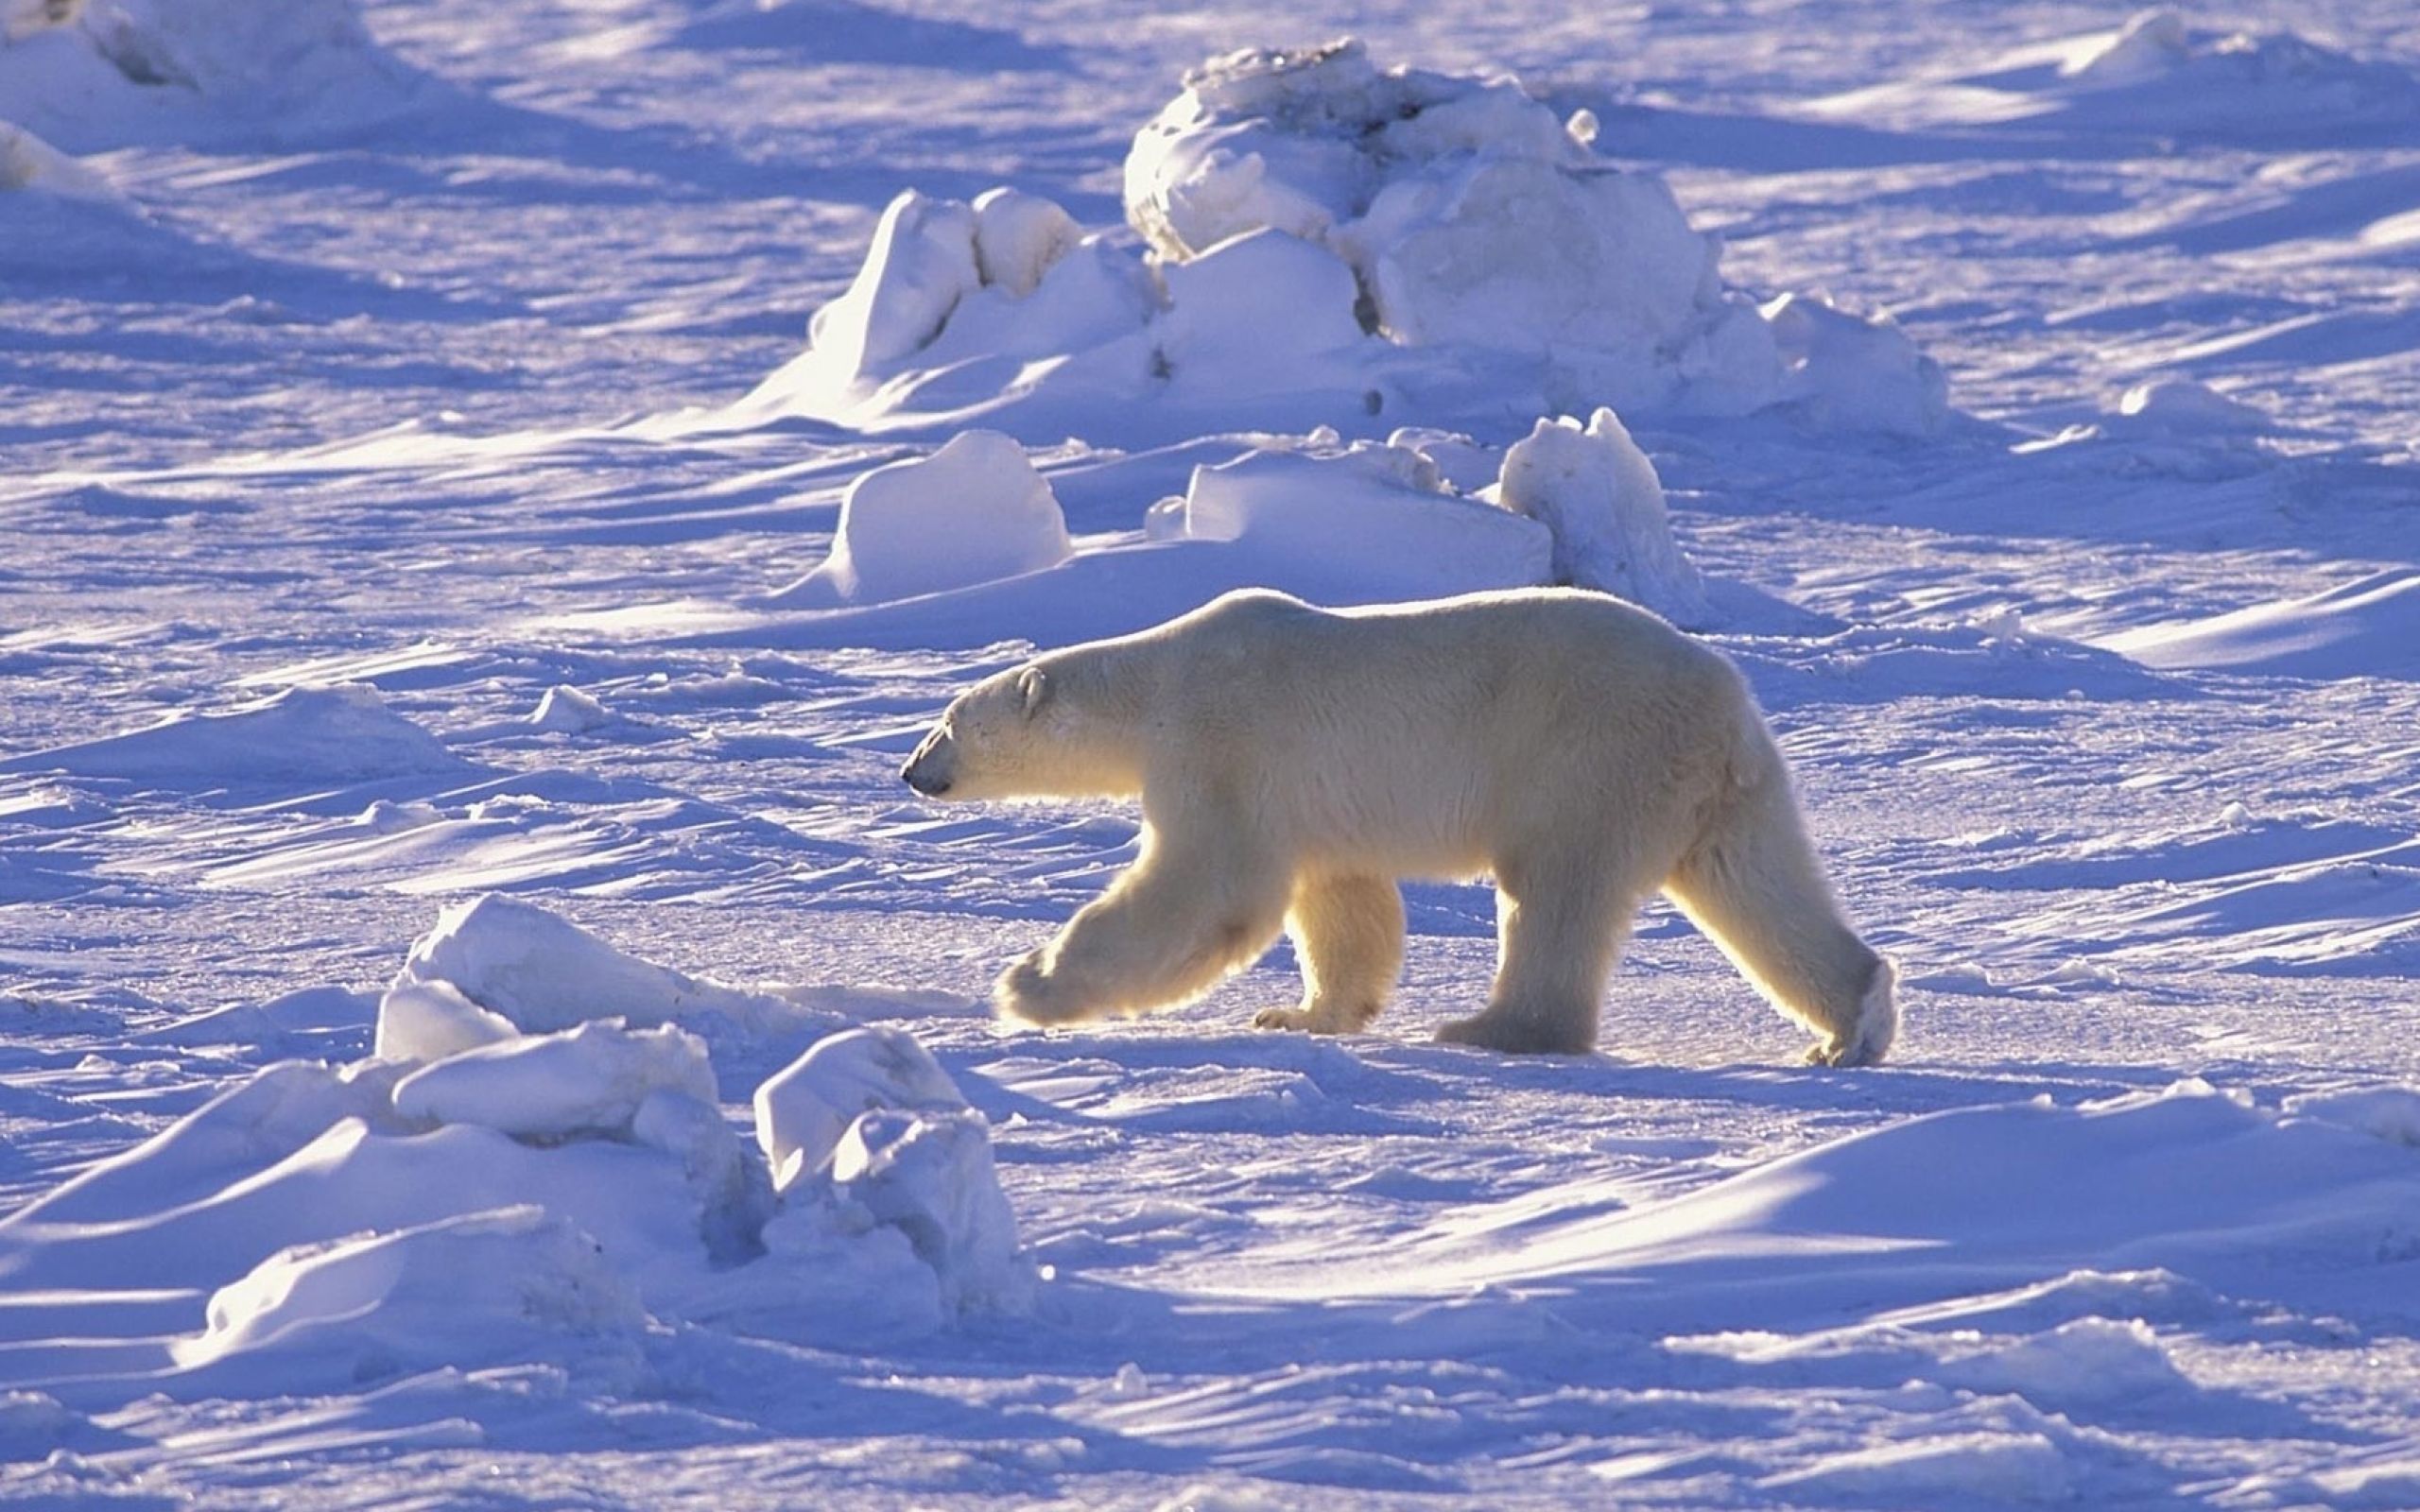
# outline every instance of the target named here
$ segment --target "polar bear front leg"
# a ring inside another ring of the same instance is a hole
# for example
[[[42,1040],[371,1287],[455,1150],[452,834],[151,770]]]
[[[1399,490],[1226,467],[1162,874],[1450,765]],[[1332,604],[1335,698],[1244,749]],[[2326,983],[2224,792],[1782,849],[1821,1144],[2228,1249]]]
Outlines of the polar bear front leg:
[[[1488,1006],[1479,1014],[1443,1025],[1437,1040],[1513,1053],[1585,1054],[1595,1047],[1604,984],[1628,931],[1638,900],[1608,885],[1602,875],[1544,868],[1531,874],[1499,876],[1499,967]]]
[[[996,984],[994,1001],[1001,1015],[1037,1024],[1074,1022],[1117,1014],[1135,1014],[1195,995],[1264,953],[1279,934],[1288,896],[1288,870],[1215,833],[1197,843],[1168,839],[1147,829],[1141,858],[1101,896],[1078,912],[1057,937],[1009,968]]]
[[[1253,1020],[1254,1027],[1327,1034],[1357,1033],[1381,1013],[1400,976],[1405,945],[1405,918],[1400,891],[1391,879],[1370,876],[1306,875],[1297,880],[1287,919],[1287,930],[1295,941],[1306,989],[1301,1007],[1263,1009]]]

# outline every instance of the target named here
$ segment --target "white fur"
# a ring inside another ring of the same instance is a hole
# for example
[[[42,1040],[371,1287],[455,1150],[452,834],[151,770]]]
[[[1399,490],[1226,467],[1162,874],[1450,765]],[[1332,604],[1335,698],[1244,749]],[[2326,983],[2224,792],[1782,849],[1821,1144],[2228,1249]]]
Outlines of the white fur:
[[[911,786],[948,799],[1140,796],[1145,821],[1138,861],[1050,941],[1004,972],[995,995],[1003,1015],[1041,1024],[1136,1013],[1198,994],[1291,932],[1305,967],[1305,1001],[1259,1015],[1260,1025],[1333,1033],[1361,1029],[1380,1013],[1400,973],[1404,926],[1397,878],[1494,875],[1499,890],[1500,966],[1486,1009],[1440,1030],[1440,1039],[1509,1050],[1582,1052],[1594,1045],[1601,991],[1638,905],[1659,888],[1675,901],[1776,1005],[1824,1037],[1807,1057],[1822,1064],[1868,1065],[1887,1053],[1897,1023],[1893,970],[1845,921],[1808,841],[1785,763],[1739,676],[1724,658],[1637,607],[1597,593],[1539,589],[1335,613],[1269,592],[1238,593],[1143,633],[1059,651],[983,681],[954,701],[905,769]]]

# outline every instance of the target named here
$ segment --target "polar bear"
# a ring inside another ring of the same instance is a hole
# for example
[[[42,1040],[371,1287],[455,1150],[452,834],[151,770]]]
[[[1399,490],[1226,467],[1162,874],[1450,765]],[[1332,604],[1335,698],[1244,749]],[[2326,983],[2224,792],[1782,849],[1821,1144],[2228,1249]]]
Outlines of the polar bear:
[[[1144,820],[1138,860],[1057,936],[1004,971],[994,994],[1003,1016],[1043,1025],[1139,1012],[1197,995],[1290,933],[1306,984],[1301,1006],[1261,1011],[1256,1025],[1327,1034],[1360,1031],[1382,1012],[1403,965],[1405,920],[1397,879],[1494,877],[1498,891],[1499,965],[1485,1010],[1442,1027],[1439,1040],[1513,1052],[1585,1053],[1595,1044],[1603,987],[1640,904],[1660,887],[1772,1002],[1821,1036],[1809,1062],[1858,1066],[1881,1059],[1897,1030],[1893,968],[1844,919],[1808,839],[1786,764],[1741,678],[1726,659],[1636,605],[1591,592],[1543,588],[1331,612],[1267,590],[1234,593],[1150,630],[1049,653],[987,679],[955,698],[903,767],[904,781],[927,799],[1139,798]]]

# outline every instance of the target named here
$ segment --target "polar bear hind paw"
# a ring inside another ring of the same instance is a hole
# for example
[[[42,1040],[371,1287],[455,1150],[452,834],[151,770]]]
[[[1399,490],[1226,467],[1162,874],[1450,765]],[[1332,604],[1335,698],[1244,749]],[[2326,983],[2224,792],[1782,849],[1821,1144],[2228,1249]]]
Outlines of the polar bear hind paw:
[[[1028,955],[1007,970],[997,981],[993,998],[999,1016],[1035,1025],[1050,1025],[1073,1022],[1101,1017],[1103,1008],[1068,990],[1067,980],[1046,971],[1037,955]]]

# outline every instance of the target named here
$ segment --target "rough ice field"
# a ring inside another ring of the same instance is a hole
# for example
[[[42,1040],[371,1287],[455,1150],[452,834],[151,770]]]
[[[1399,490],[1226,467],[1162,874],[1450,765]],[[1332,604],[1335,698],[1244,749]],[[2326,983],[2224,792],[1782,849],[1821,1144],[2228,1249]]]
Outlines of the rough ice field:
[[[2377,0],[2140,17],[2079,6],[1185,8],[782,0],[0,5],[0,1501],[53,1506],[2221,1507],[2420,1506],[2420,18]],[[1653,908],[1608,991],[1601,1056],[1514,1061],[1425,1042],[1482,993],[1495,951],[1488,892],[1421,884],[1402,994],[1368,1037],[1318,1042],[1243,1027],[1297,989],[1285,950],[1188,1008],[1064,1035],[996,1028],[985,987],[1133,856],[1136,816],[1112,807],[925,808],[894,770],[951,691],[1036,644],[1128,630],[1248,582],[1357,603],[1547,576],[1598,580],[1703,628],[1741,662],[1785,739],[1850,908],[1901,962],[1909,1028],[1890,1065],[1849,1074],[1790,1065],[1799,1040],[1677,916]],[[1351,32],[1371,72],[1316,87],[1203,60]]]

